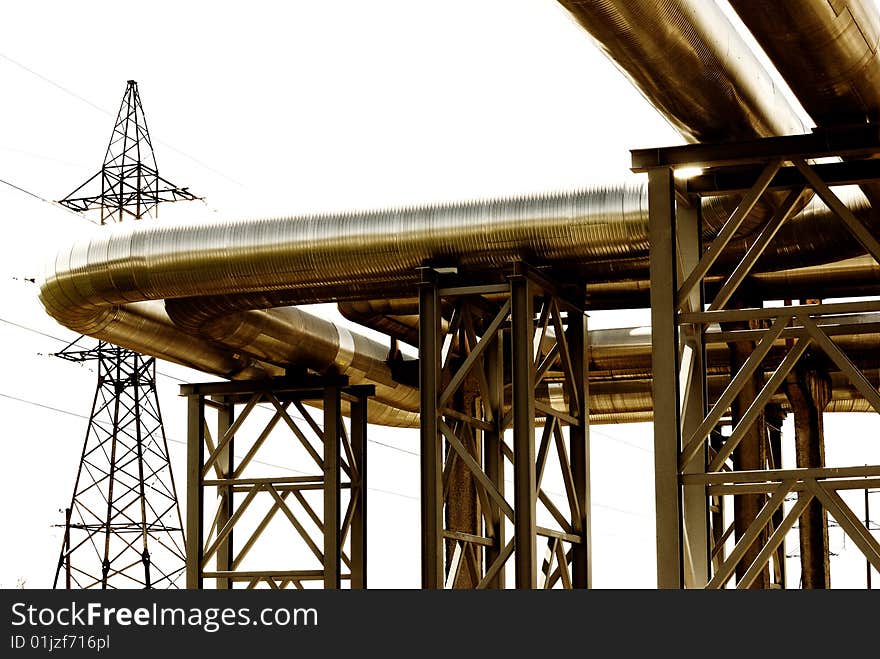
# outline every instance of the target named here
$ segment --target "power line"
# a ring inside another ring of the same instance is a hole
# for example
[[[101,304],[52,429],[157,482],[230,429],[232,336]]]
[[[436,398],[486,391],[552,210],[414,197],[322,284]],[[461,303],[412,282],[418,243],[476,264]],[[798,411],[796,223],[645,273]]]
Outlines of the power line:
[[[647,453],[653,453],[649,449],[616,437],[604,432],[596,430],[592,425],[589,430],[590,434],[596,434],[610,440],[630,447],[637,450]]]
[[[34,406],[44,409],[86,420],[90,420],[90,417],[78,413],[31,400],[22,398],[5,393],[0,392],[0,397],[12,400],[17,402]],[[310,475],[309,473],[290,467],[255,459],[254,458],[251,462],[288,471],[302,475]],[[394,491],[371,487],[368,486],[368,490],[380,492],[418,501],[417,497]],[[176,444],[187,445],[186,441],[165,436],[168,441]]]
[[[8,399],[86,420],[90,420],[88,416],[35,401],[25,399],[0,392],[0,396]],[[632,516],[648,518],[645,514],[593,501],[592,505]],[[291,467],[254,459],[252,462],[284,470],[302,475],[308,475],[308,473]],[[380,488],[367,487],[371,490],[417,501],[418,497]],[[166,436],[168,441],[186,446],[185,441]],[[411,453],[390,445],[379,443],[381,445],[407,453]],[[547,491],[547,493],[562,497],[562,493]],[[511,479],[507,479],[508,483],[513,483]]]
[[[76,217],[91,224],[92,223],[87,217],[68,208],[58,203],[26,189],[7,180],[0,178],[0,182],[18,191],[54,207],[62,209]]]
[[[73,167],[85,167],[85,163],[76,163],[39,153],[7,146],[0,146],[0,150],[12,152],[32,157],[38,159],[61,164]]]
[[[64,86],[30,68],[5,54],[0,53],[0,58],[4,59],[48,84],[108,116],[115,117],[115,115],[104,108]],[[195,157],[158,138],[156,142],[161,144],[192,161],[207,170],[241,187],[246,189],[245,185],[239,181],[214,168]]]
[[[67,344],[68,342],[61,338],[21,324],[14,322],[0,316],[0,322],[58,341],[58,342]],[[382,446],[387,448],[418,457],[418,453],[401,448],[373,439],[368,439],[368,442]],[[188,384],[187,380],[164,372],[157,369],[157,373],[162,376],[176,381],[181,383]],[[295,418],[305,422],[304,418],[296,414],[290,414]],[[274,410],[260,406],[261,409],[270,413]],[[79,345],[76,341],[73,345]],[[322,426],[319,423],[315,425]]]

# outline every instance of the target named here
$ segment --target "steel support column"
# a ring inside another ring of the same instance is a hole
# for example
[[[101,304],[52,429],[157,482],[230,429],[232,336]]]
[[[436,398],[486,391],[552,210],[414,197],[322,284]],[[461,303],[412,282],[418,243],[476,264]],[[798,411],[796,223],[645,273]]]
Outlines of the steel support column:
[[[766,468],[766,427],[763,412],[750,425],[732,456],[734,469],[742,471],[760,470]],[[746,494],[734,498],[734,539],[739,541],[756,518],[767,499],[763,494]],[[759,394],[763,385],[763,373],[756,371],[746,381],[741,391],[731,403],[731,415],[734,426],[739,423],[751,404]],[[730,343],[730,363],[731,373],[738,373],[754,350],[754,344],[749,341]],[[735,574],[740,579],[757,556],[761,545],[768,538],[768,528],[761,532],[761,542],[756,542],[745,554]],[[751,586],[752,589],[766,589],[770,586],[769,569],[761,571]]]
[[[580,424],[569,427],[571,467],[576,498],[578,515],[573,529],[585,539],[582,543],[574,544],[572,548],[572,587],[577,588],[590,588],[592,584],[592,550],[590,470],[589,397],[588,322],[586,314],[579,317],[570,317],[567,333],[568,345],[572,366],[573,382],[577,390],[572,397],[577,399],[580,403],[576,409],[576,416]]]
[[[233,490],[231,485],[218,486],[218,513],[217,518],[218,524],[221,528],[228,523],[234,513]],[[234,405],[228,404],[215,400],[217,412],[217,437],[224,437],[234,423]],[[223,479],[232,479],[234,471],[234,439],[233,437],[219,453],[217,464]],[[218,571],[230,571],[234,560],[233,551],[233,530],[222,542],[217,553],[217,563]],[[216,583],[216,589],[232,589],[232,581],[228,578],[217,578]]]
[[[204,509],[202,467],[204,460],[204,421],[205,403],[203,397],[189,397],[187,401],[188,410],[187,427],[186,529],[186,589],[199,589],[203,588],[202,569],[204,541],[202,524]]]
[[[340,574],[340,491],[341,487],[340,464],[340,440],[341,412],[340,389],[334,386],[326,386],[323,391],[323,411],[324,415],[323,436],[323,513],[323,549],[324,589],[339,589],[341,581]]]
[[[678,325],[676,321],[677,263],[673,178],[671,168],[657,168],[650,171],[648,184],[652,343],[654,428],[655,492],[657,551],[657,583],[659,588],[681,588],[683,584],[683,558],[681,542],[681,498],[678,480],[679,472],[679,438]]]
[[[681,435],[687,436],[694,432],[706,415],[706,381],[704,327],[683,327],[679,332],[680,348],[678,381],[680,394],[679,407]],[[684,588],[704,588],[709,578],[708,501],[705,488],[698,485],[682,487],[682,540],[683,582]],[[698,265],[701,255],[702,237],[702,224],[699,204],[689,205],[678,199],[676,206],[677,274],[680,281]],[[683,303],[684,307],[689,310],[703,309],[703,286],[695,286]],[[695,461],[684,468],[683,473],[691,473],[703,470],[703,464]],[[678,448],[680,435],[675,441]]]
[[[514,468],[514,522],[515,582],[516,588],[525,589],[535,588],[537,584],[536,559],[536,485],[534,431],[535,416],[534,395],[534,349],[533,306],[531,285],[528,279],[520,275],[514,275],[511,279],[511,327],[513,432]]]
[[[422,269],[422,282],[419,289],[419,368],[420,390],[421,540],[422,587],[426,589],[443,588],[444,570],[442,540],[442,463],[439,423],[439,413],[436,402],[439,396],[441,363],[440,348],[441,313],[437,287],[432,270]]]
[[[488,413],[483,415],[492,419],[491,427],[483,433],[483,446],[485,470],[490,481],[503,498],[505,492],[503,444],[504,440],[504,333],[497,329],[494,338],[486,350],[486,369],[488,392],[484,403]],[[502,508],[491,498],[487,507],[488,524],[494,535],[495,543],[486,550],[486,562],[489,566],[498,561],[505,543],[505,519]],[[492,589],[505,589],[505,566],[501,565],[495,576],[487,581],[486,587]]]
[[[548,276],[522,263],[514,263],[504,283],[463,282],[463,277],[423,270],[420,292],[420,349],[422,466],[423,556],[427,587],[504,588],[506,564],[514,557],[514,585],[519,588],[588,587],[590,582],[589,403],[586,382],[586,324],[582,290],[558,285]],[[542,485],[542,478],[552,471],[561,478],[566,493],[550,494]],[[513,498],[505,497],[505,473],[514,480]],[[547,526],[538,526],[538,506],[548,515]],[[538,537],[546,546],[542,556],[538,555]],[[511,525],[513,538],[507,538],[507,524]],[[440,443],[447,447],[441,461]]]
[[[367,401],[365,397],[358,397],[350,403],[351,431],[350,430],[353,460],[358,469],[353,476],[351,496],[355,499],[355,507],[350,529],[351,575],[351,589],[367,589],[367,583],[367,500],[368,474],[367,451]]]
[[[765,411],[765,423],[767,431],[767,453],[768,457],[767,464],[769,469],[777,469],[782,468],[782,426],[784,419],[784,414],[778,405],[769,405]],[[773,558],[774,568],[774,584],[781,589],[787,589],[786,572],[786,557],[785,542],[783,538]],[[775,530],[782,525],[784,518],[784,511],[781,507],[774,515],[772,519],[772,526]]]

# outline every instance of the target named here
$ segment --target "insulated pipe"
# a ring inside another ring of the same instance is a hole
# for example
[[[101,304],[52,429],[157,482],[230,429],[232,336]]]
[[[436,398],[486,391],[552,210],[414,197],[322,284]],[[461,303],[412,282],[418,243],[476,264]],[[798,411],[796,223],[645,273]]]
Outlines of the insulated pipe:
[[[763,0],[729,0],[731,5],[767,54],[811,117],[820,125],[829,125],[880,121],[880,16],[874,3],[869,0],[789,0],[774,2]]]
[[[142,320],[130,320],[130,302],[198,296],[204,324],[227,313],[325,299],[372,296],[385,291],[398,295],[412,290],[417,266],[427,262],[452,263],[477,270],[496,270],[519,257],[570,269],[578,277],[589,276],[592,258],[634,254],[646,249],[647,202],[639,185],[521,198],[328,216],[182,224],[138,223],[112,225],[60,252],[43,277],[40,296],[48,312],[67,327],[143,352],[189,364],[210,372],[242,377],[249,365],[238,356],[239,346],[232,346],[230,357],[163,322],[160,330],[141,330]],[[780,258],[801,256],[796,245],[782,245]],[[864,204],[853,209],[860,215],[868,210]],[[808,241],[810,234],[805,229],[797,238]],[[813,255],[830,258],[828,251]],[[812,220],[822,219],[817,210]]]
[[[805,132],[797,115],[738,32],[713,0],[558,0],[591,36],[597,45],[668,122],[689,142],[731,141]]]
[[[626,185],[534,196],[346,214],[190,223],[130,223],[111,226],[60,251],[42,276],[40,296],[46,310],[63,324],[89,334],[106,324],[106,308],[137,301],[183,297],[253,295],[246,303],[257,309],[267,298],[275,305],[362,298],[384,292],[399,295],[413,290],[417,268],[424,264],[453,265],[476,272],[498,270],[513,261],[524,259],[537,264],[554,264],[578,277],[599,276],[608,266],[604,259],[633,256],[646,258],[635,274],[645,274],[647,246],[647,200],[643,185]],[[832,213],[816,208],[801,231],[764,258],[769,269],[784,269],[804,260],[831,261],[840,257],[828,244],[824,252],[802,255],[803,244],[816,247],[809,227],[831,223]],[[871,213],[863,198],[849,205],[859,217]]]
[[[394,381],[387,361],[388,348],[378,343],[294,307],[232,313],[206,319],[185,300],[166,301],[166,307],[172,320],[184,330],[207,338],[227,348],[282,367],[293,365],[319,373],[335,372],[348,376],[351,384],[372,383],[376,388],[375,397],[368,403],[368,410],[374,423],[379,423],[379,413],[369,408],[374,401],[389,407],[381,415],[383,425],[411,426],[417,419],[419,404],[419,389]]]
[[[758,0],[730,0],[731,5],[755,37],[807,111],[820,127],[880,120],[880,15],[875,4],[869,0],[788,0],[784,2],[769,2]],[[875,182],[861,186],[874,207],[880,207],[880,186]]]

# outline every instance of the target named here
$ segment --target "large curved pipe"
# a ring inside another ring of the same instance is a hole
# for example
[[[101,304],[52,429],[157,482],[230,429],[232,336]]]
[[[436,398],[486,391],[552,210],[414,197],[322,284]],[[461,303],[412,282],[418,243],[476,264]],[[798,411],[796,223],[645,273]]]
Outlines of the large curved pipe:
[[[166,309],[175,324],[194,335],[205,337],[227,348],[282,367],[294,366],[320,373],[336,372],[348,376],[351,384],[372,383],[377,389],[373,400],[385,406],[388,410],[367,410],[371,422],[395,426],[412,426],[419,409],[419,389],[394,381],[387,360],[388,348],[328,321],[293,307],[286,307],[257,311],[245,311],[206,318],[201,314],[199,300],[180,299],[166,301]]]
[[[230,313],[316,300],[372,296],[381,291],[413,293],[417,267],[424,263],[453,263],[467,268],[496,270],[511,260],[521,258],[570,268],[580,276],[589,271],[591,260],[616,253],[633,254],[646,248],[647,206],[642,186],[625,186],[615,195],[604,189],[523,198],[305,218],[280,218],[176,225],[137,223],[114,225],[61,251],[42,279],[40,296],[47,311],[66,326],[143,352],[195,364],[199,358],[202,369],[234,375],[248,366],[237,356],[228,365],[218,364],[217,348],[202,344],[166,323],[160,332],[130,331],[129,310],[131,302],[203,296],[193,310],[198,319],[181,321],[195,331],[214,326],[213,339],[221,345],[231,335],[230,353],[239,354],[249,345],[253,357],[266,358],[266,347],[300,336],[290,313],[259,314],[238,314],[234,333],[219,318]],[[385,402],[407,411],[411,410],[412,392],[400,387]],[[321,355],[290,355],[272,360],[294,365],[297,359],[327,359]],[[328,337],[307,339],[315,350]],[[319,337],[331,331],[315,330]]]

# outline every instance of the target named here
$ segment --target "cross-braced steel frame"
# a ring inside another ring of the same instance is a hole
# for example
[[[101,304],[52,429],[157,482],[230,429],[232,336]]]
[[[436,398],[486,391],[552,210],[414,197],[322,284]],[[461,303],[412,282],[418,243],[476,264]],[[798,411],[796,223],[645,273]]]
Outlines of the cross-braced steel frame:
[[[349,386],[347,378],[339,376],[278,378],[257,382],[230,382],[181,385],[181,394],[188,398],[187,529],[186,586],[191,589],[202,589],[205,579],[214,579],[217,589],[269,587],[275,589],[315,587],[338,589],[344,581],[356,590],[366,588],[366,477],[367,398],[375,393],[372,385]],[[261,460],[272,437],[286,456],[297,446],[304,461],[289,460],[280,465]],[[343,423],[343,410],[351,417],[350,430]],[[295,465],[298,475],[289,475],[288,464]],[[320,417],[308,404],[322,407]]]
[[[833,517],[875,569],[880,569],[880,545],[839,494],[849,489],[865,490],[880,484],[880,466],[782,468],[763,459],[750,469],[741,469],[735,457],[753,441],[764,441],[754,433],[770,417],[767,406],[796,366],[808,356],[820,359],[843,374],[879,414],[880,394],[854,362],[834,341],[834,336],[867,331],[862,314],[880,311],[880,303],[874,300],[772,307],[731,308],[731,302],[776,234],[811,190],[839,217],[842,226],[880,263],[880,242],[831,190],[836,185],[857,184],[880,179],[879,160],[855,160],[880,153],[880,129],[872,124],[804,135],[725,145],[700,145],[633,151],[633,171],[648,172],[649,194],[658,585],[662,588],[772,585],[768,563],[778,562],[787,532],[813,508]],[[715,267],[757,203],[769,193],[777,193],[775,211],[752,233],[751,244],[709,299],[704,279]],[[712,325],[712,340],[751,346],[720,395],[709,401],[706,391],[705,343]],[[703,244],[700,211],[701,195],[740,194],[740,202],[714,238]],[[719,505],[726,496],[739,505],[734,525],[725,528]],[[677,167],[704,167],[704,173],[684,182],[673,178]],[[844,162],[813,164],[813,159],[841,156]],[[876,295],[877,290],[852,290],[853,297]],[[722,422],[730,426],[729,435],[718,432]]]
[[[58,355],[72,361],[87,361],[97,365],[98,382],[71,502],[67,509],[64,542],[56,570],[54,587],[78,588],[175,588],[183,569],[185,555],[183,529],[156,392],[155,359],[109,344],[101,344],[97,350],[66,351]]]
[[[505,567],[512,563],[515,588],[587,588],[590,583],[589,401],[587,383],[587,324],[582,293],[563,287],[522,262],[512,264],[505,282],[482,284],[444,277],[439,269],[422,268],[419,294],[421,430],[422,582],[424,588],[505,588]],[[542,484],[552,464],[566,489],[562,503],[553,499]],[[512,496],[505,486],[505,473],[512,475]],[[538,541],[546,545],[543,554],[539,554]]]

